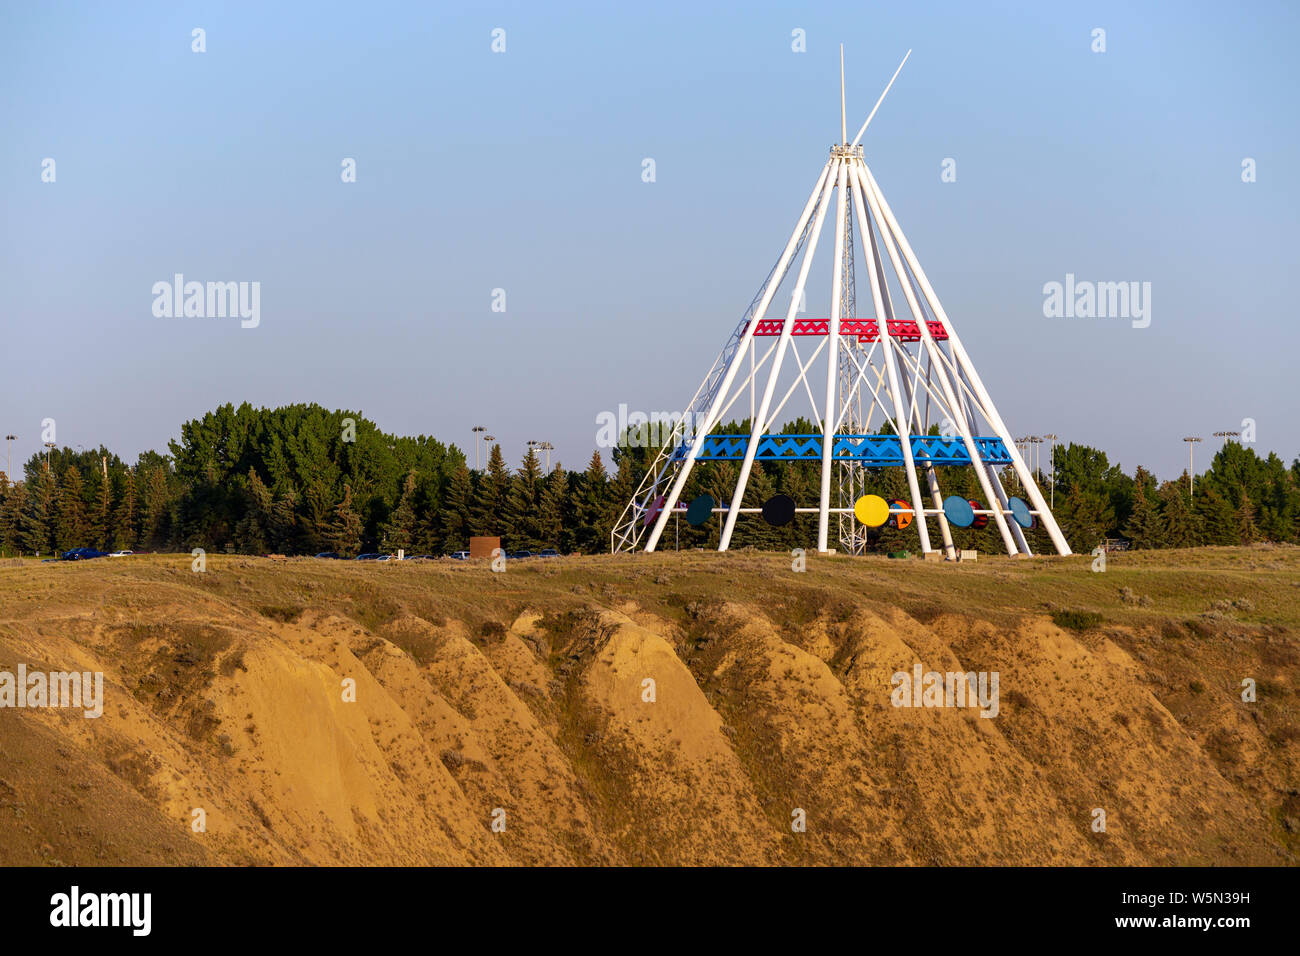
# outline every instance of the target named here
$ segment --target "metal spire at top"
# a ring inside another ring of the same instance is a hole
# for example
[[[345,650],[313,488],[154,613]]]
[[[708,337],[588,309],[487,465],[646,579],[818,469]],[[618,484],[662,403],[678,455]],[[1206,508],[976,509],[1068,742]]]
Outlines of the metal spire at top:
[[[856,136],[851,145],[856,146],[863,135],[872,119],[876,113],[910,55],[913,50],[909,49],[883,92]]]
[[[840,47],[841,85],[841,144],[846,143],[847,138],[845,99],[844,55],[844,48],[841,42]]]

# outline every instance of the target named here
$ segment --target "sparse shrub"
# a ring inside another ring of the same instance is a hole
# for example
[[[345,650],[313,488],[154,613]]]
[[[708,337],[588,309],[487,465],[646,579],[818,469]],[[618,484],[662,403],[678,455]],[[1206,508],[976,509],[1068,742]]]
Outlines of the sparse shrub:
[[[1059,610],[1051,612],[1052,621],[1060,628],[1078,631],[1084,631],[1100,625],[1103,621],[1102,616],[1095,612],[1075,610]]]
[[[283,605],[265,605],[258,608],[259,613],[266,617],[285,623],[293,622],[302,614],[303,608],[299,606]]]
[[[1192,680],[1189,684],[1189,688],[1193,693],[1200,694],[1205,691],[1205,686],[1200,680]]]
[[[1154,603],[1149,596],[1138,594],[1128,587],[1122,587],[1120,590],[1120,596],[1122,601],[1127,604],[1133,604],[1145,607],[1150,606]]]

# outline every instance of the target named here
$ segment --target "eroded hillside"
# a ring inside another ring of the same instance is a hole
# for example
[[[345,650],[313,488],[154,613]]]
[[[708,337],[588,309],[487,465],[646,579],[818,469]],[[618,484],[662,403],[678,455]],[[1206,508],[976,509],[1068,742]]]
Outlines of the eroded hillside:
[[[69,709],[0,709],[0,864],[958,864],[1294,863],[1300,847],[1297,694],[1300,689],[1300,551],[1257,547],[1112,556],[1107,573],[1091,574],[1089,558],[980,561],[960,567],[878,559],[810,558],[807,573],[794,573],[786,556],[749,553],[607,557],[512,563],[505,573],[453,562],[385,564],[216,557],[198,574],[184,555],[0,568],[0,671],[103,671],[106,703],[98,720]],[[999,673],[998,716],[983,719],[978,708],[894,707],[891,677],[920,663],[925,671]],[[1258,701],[1241,701],[1242,679],[1256,681]],[[1106,832],[1094,831],[1095,810],[1105,810]],[[206,832],[194,833],[195,808],[203,810]]]

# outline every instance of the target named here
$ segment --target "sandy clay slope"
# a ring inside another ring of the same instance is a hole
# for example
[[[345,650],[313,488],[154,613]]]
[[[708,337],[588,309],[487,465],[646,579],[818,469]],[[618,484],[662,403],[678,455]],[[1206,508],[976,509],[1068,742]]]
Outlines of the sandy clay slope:
[[[216,557],[198,574],[183,555],[57,565],[12,562],[0,567],[0,669],[103,671],[106,703],[98,720],[64,709],[0,709],[0,863],[7,865],[381,864],[1294,864],[1300,847],[1298,748],[1300,553],[1258,548],[1117,557],[1106,574],[1091,574],[1088,559],[989,560],[958,567],[873,559],[822,558],[796,574],[785,556],[750,553],[581,558],[513,565],[504,573],[452,562],[360,566],[345,562]],[[977,708],[901,708],[891,702],[893,674],[923,670],[999,672],[999,715],[982,719]],[[1258,700],[1242,702],[1242,679],[1255,681]]]

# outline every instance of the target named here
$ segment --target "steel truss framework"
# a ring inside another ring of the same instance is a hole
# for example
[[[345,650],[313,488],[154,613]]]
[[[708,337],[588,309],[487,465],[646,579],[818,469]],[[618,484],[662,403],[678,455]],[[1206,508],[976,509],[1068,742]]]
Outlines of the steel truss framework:
[[[1014,521],[998,469],[1013,468],[1034,513],[1061,555],[1071,551],[949,318],[863,157],[859,141],[885,94],[850,143],[842,117],[841,132],[777,262],[701,384],[685,414],[674,426],[611,534],[612,551],[655,550],[671,514],[682,509],[680,497],[696,462],[726,459],[742,462],[730,504],[714,509],[725,514],[718,550],[727,550],[742,509],[745,489],[755,460],[818,460],[822,462],[816,550],[829,551],[830,515],[837,515],[839,542],[851,553],[861,552],[867,533],[853,515],[853,502],[866,491],[866,467],[895,464],[904,467],[921,550],[933,551],[930,519],[936,519],[944,553],[956,557],[935,467],[960,464],[974,468],[992,522],[1009,555],[1031,553],[1020,525]],[[833,202],[834,229],[829,318],[798,318],[812,264]],[[801,385],[821,433],[794,435],[768,433]],[[709,435],[747,393],[752,435]],[[856,316],[854,247],[860,248],[875,316]],[[769,306],[797,263],[794,286],[784,317],[768,317]],[[838,467],[837,503],[831,503],[832,475]],[[796,339],[813,341],[810,354],[802,355]],[[943,436],[928,435],[932,423],[939,425]],[[892,434],[870,433],[874,425]]]

